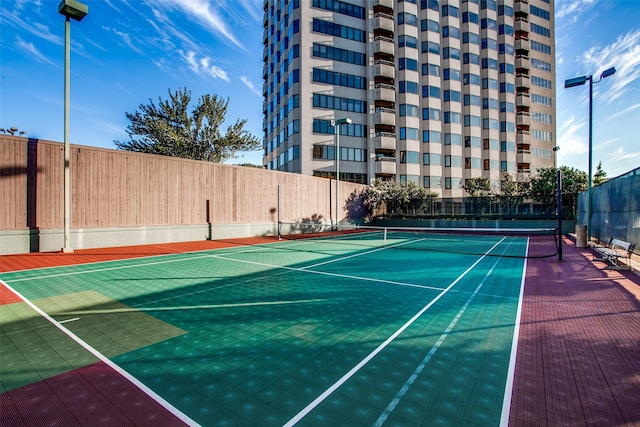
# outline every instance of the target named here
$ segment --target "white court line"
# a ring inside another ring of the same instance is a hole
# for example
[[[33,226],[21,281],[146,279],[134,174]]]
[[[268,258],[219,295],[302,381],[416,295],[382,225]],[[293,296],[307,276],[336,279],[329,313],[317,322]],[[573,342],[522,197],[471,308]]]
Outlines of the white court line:
[[[373,427],[378,427],[382,426],[412,385],[453,329],[466,310],[478,293],[494,270],[500,260],[498,258],[463,306],[424,358],[412,374],[376,421]],[[509,244],[507,248],[511,245]]]
[[[356,276],[320,271],[309,270],[307,269],[315,266],[310,266],[299,268],[284,266],[282,266],[254,261],[244,260],[229,258],[217,255],[211,255],[209,256],[223,260],[267,267],[289,271],[337,277],[372,282],[395,285],[420,288],[424,289],[441,290],[445,288],[439,287],[434,287],[394,281]],[[326,263],[321,263],[316,265],[321,265]]]
[[[57,322],[61,324],[76,321],[81,319],[78,317],[74,318],[72,318],[64,320]],[[74,314],[72,313],[67,313],[70,314]]]
[[[515,376],[515,370],[517,351],[519,336],[524,289],[528,257],[529,245],[529,238],[527,238],[527,244],[523,269],[522,274],[518,305],[517,309],[513,339],[511,349],[510,359],[503,403],[500,424],[501,427],[507,427],[509,423],[509,419],[512,395]]]
[[[1,274],[14,273],[19,273],[25,271],[34,271],[55,268],[78,267],[88,265],[142,260],[146,258],[153,258],[194,254],[202,254],[198,256],[186,257],[177,259],[163,260],[158,261],[119,266],[69,272],[52,274],[27,278],[23,278],[11,279],[11,283],[18,282],[36,280],[77,275],[122,269],[126,269],[186,261],[194,260],[211,257],[210,252],[217,250],[206,250],[202,251],[186,252],[169,254],[157,255],[150,257],[143,257],[114,260],[101,261],[90,263],[38,268],[40,269],[19,270],[8,272],[4,272]],[[269,246],[273,243],[258,247],[258,245],[250,246],[253,250],[239,251],[228,251],[221,255],[228,255],[240,253],[256,252],[260,250],[268,250],[273,248]],[[310,241],[297,242],[285,246],[288,247],[314,243]],[[218,257],[224,259],[231,259],[227,258]]]
[[[498,242],[475,262],[439,294],[419,311],[392,335],[349,371],[335,383],[313,401],[304,408],[295,416],[283,426],[285,427],[291,427],[296,424],[356,373],[380,352],[385,348],[401,334],[405,330],[411,325],[465,276],[499,244],[507,237],[504,237]]]
[[[12,283],[16,282],[36,280],[77,275],[88,273],[92,273],[122,269],[127,269],[155,265],[172,263],[209,257],[208,253],[207,255],[169,260],[165,260],[147,263],[103,268],[99,269],[87,270],[62,273],[26,278],[11,279]],[[87,264],[76,264],[78,265],[58,266],[59,267],[79,267]],[[123,261],[125,260],[113,260],[104,262],[114,262]],[[28,272],[33,270],[24,270]],[[139,259],[141,258],[136,258],[131,260]],[[175,253],[170,255],[176,255]]]
[[[134,385],[164,408],[186,424],[190,426],[198,426],[200,425],[171,404],[144,384],[83,340],[64,326],[51,317],[33,303],[2,280],[0,278],[0,283],[17,296],[39,314],[53,325],[60,330],[86,350]]]

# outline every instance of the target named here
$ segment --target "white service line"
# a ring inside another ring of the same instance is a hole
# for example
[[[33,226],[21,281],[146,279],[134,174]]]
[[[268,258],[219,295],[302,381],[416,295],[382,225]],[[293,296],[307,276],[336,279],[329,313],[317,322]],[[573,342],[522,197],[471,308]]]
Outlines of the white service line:
[[[363,367],[380,352],[385,348],[401,334],[405,330],[411,325],[434,304],[442,297],[465,276],[498,245],[507,237],[504,237],[498,242],[475,262],[439,294],[419,311],[392,335],[375,349],[367,356],[324,392],[304,408],[288,422],[283,427],[291,427],[298,423],[303,418],[321,403],[329,396]]]
[[[382,426],[412,385],[445,340],[458,322],[472,301],[476,296],[494,270],[500,259],[498,258],[463,306],[433,346],[425,357],[386,408],[374,424],[374,427],[378,427]]]
[[[513,337],[508,371],[500,423],[500,427],[508,427],[509,421],[511,402],[514,382],[517,351],[519,336],[524,289],[528,259],[529,245],[529,238],[527,238],[527,243],[523,268],[522,273],[518,304],[515,322],[514,334]]]
[[[225,260],[254,265],[256,265],[289,271],[298,272],[302,272],[312,274],[331,276],[350,279],[394,285],[420,288],[425,289],[440,290],[444,289],[441,287],[434,287],[422,285],[378,279],[334,273],[321,271],[309,270],[307,269],[314,266],[309,266],[300,268],[288,267],[254,261],[243,260],[225,257],[217,255],[209,255],[212,257]],[[316,264],[319,265],[326,263]]]
[[[60,323],[54,319],[17,291],[2,280],[0,278],[0,283],[17,296],[24,302],[53,325],[60,330],[94,356],[114,370],[164,408],[186,424],[190,426],[198,426],[200,425],[185,414],[126,371],[83,340]]]

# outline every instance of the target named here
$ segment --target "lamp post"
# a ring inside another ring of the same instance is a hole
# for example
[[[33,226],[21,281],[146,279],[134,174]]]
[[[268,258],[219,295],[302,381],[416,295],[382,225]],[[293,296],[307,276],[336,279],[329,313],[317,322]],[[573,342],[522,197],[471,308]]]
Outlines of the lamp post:
[[[336,206],[336,230],[338,230],[339,214],[339,175],[340,153],[340,146],[339,142],[340,130],[340,126],[346,124],[350,124],[352,123],[351,119],[347,118],[341,118],[343,119],[332,120],[331,125],[335,128],[336,142]]]
[[[592,152],[593,138],[592,134],[593,126],[592,110],[593,84],[599,82],[603,79],[612,75],[617,71],[612,67],[601,73],[598,80],[593,81],[593,75],[573,78],[565,81],[565,88],[569,88],[584,85],[588,80],[589,84],[589,99],[588,122],[588,187],[587,218],[587,241],[591,241],[592,226],[591,228],[592,210]]]
[[[85,17],[88,12],[88,6],[81,3],[75,0],[63,0],[59,3],[58,12],[65,17],[65,57],[64,72],[65,76],[64,85],[64,245],[62,249],[63,252],[73,252],[70,243],[70,170],[69,120],[70,100],[70,19],[80,21]]]

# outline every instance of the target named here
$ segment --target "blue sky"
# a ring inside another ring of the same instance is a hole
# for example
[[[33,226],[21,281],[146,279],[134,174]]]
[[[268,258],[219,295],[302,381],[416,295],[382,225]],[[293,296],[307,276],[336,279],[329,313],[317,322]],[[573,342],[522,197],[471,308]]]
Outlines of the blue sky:
[[[232,124],[237,118],[247,119],[246,129],[262,138],[262,0],[83,0],[89,7],[89,14],[80,22],[72,21],[71,90],[71,143],[114,149],[113,140],[127,140],[125,113],[135,111],[141,103],[167,97],[167,90],[187,87],[195,99],[207,92],[230,98],[227,120]],[[614,65],[617,73],[594,86],[594,119],[593,168],[601,161],[610,178],[640,166],[640,0],[560,0],[556,2],[557,108],[557,126],[558,164],[588,170],[588,86],[564,89],[563,80],[581,75],[598,74]],[[30,137],[58,141],[63,141],[64,18],[57,13],[58,0],[0,0],[0,128],[16,127]],[[259,151],[246,154],[232,162],[262,164]]]

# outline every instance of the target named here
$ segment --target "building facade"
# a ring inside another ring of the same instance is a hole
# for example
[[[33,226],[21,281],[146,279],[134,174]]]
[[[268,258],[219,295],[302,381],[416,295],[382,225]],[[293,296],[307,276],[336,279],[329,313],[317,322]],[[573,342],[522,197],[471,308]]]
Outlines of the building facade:
[[[340,180],[367,183],[377,178],[417,183],[445,197],[464,196],[462,186],[468,178],[488,177],[496,189],[504,171],[524,180],[539,167],[555,167],[555,62],[553,0],[264,0],[264,124],[264,166],[269,169],[333,178],[336,174],[336,127],[339,131],[340,161]],[[349,118],[351,123],[333,127],[332,120]]]

